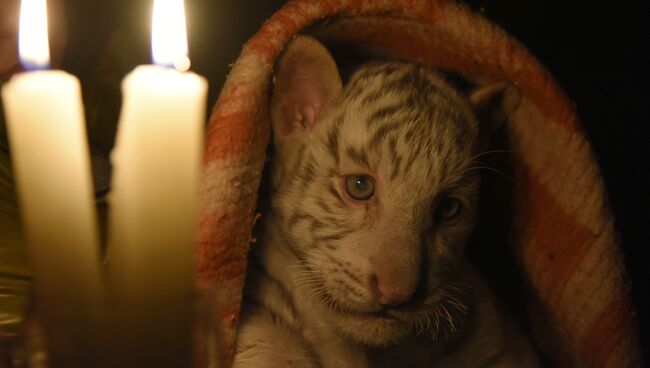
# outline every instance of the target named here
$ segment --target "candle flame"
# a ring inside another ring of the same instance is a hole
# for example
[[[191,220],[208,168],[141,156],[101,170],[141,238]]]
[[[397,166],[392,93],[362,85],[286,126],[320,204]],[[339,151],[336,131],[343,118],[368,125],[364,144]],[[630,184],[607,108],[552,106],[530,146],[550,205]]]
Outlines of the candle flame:
[[[19,54],[21,62],[26,69],[45,69],[49,67],[50,61],[50,57],[48,35],[47,11],[46,0],[22,0],[20,14],[19,39]]]
[[[152,26],[152,51],[154,63],[160,65],[167,66],[171,66],[180,71],[185,71],[189,69],[190,63],[188,56],[188,50],[186,29],[184,4],[183,0],[154,0]]]

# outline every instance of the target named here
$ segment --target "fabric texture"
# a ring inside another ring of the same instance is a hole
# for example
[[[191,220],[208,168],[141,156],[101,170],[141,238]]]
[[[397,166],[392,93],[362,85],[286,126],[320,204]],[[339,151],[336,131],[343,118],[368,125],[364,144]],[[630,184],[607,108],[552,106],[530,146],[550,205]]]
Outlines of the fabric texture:
[[[557,367],[634,367],[639,365],[639,350],[635,320],[616,230],[607,202],[599,169],[573,105],[546,69],[517,41],[497,26],[464,6],[450,0],[295,0],[288,3],[266,22],[255,36],[247,42],[232,68],[210,118],[205,151],[197,257],[197,268],[201,283],[217,285],[226,292],[218,317],[223,321],[226,356],[232,358],[248,249],[254,242],[251,232],[256,219],[256,201],[270,134],[269,93],[274,61],[290,39],[300,33],[310,32],[326,44],[363,50],[369,54],[429,64],[457,73],[475,81],[500,79],[512,81],[522,92],[522,103],[505,126],[506,144],[512,152],[512,188],[510,201],[513,215],[507,233],[530,295],[527,317],[533,341],[548,364]]]

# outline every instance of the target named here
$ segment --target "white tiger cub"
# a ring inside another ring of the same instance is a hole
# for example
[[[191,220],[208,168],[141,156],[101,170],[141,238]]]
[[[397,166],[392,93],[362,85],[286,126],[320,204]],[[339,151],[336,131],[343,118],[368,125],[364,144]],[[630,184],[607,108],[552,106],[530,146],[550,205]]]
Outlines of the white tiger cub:
[[[538,367],[538,362],[527,340],[497,307],[494,297],[463,255],[463,248],[475,222],[479,176],[473,166],[485,126],[479,124],[473,109],[498,103],[508,109],[517,106],[519,95],[504,83],[480,89],[467,98],[448,85],[437,71],[426,66],[397,62],[376,62],[360,67],[344,88],[335,63],[327,50],[317,41],[305,36],[294,38],[276,64],[271,108],[276,152],[272,164],[271,208],[265,215],[261,243],[252,247],[234,367]]]

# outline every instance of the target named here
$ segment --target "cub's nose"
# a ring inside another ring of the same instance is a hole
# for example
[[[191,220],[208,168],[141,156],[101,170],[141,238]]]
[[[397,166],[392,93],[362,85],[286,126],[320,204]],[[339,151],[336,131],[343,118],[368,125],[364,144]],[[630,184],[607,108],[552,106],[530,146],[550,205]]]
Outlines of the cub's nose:
[[[374,274],[370,279],[370,289],[373,295],[374,300],[381,305],[386,306],[396,306],[404,303],[410,300],[414,296],[415,290],[410,290],[406,291],[394,286],[387,282],[381,282]]]

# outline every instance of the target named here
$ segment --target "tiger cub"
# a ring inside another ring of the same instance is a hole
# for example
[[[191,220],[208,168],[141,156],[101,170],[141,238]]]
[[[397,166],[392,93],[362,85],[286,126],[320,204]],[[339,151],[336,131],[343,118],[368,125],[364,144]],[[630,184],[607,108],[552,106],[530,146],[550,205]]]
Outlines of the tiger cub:
[[[484,87],[465,97],[448,85],[438,72],[430,67],[400,62],[375,62],[360,67],[343,87],[334,59],[318,41],[304,36],[292,40],[276,65],[271,108],[275,150],[271,172],[271,209],[265,214],[261,243],[252,247],[235,358],[235,367],[537,367],[536,359],[527,340],[501,312],[487,287],[463,256],[463,248],[476,220],[479,177],[472,165],[486,127],[479,123],[473,110],[488,106],[515,109],[519,96],[513,87],[502,83]]]

